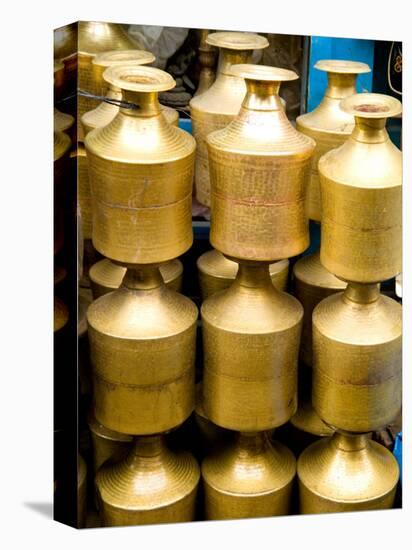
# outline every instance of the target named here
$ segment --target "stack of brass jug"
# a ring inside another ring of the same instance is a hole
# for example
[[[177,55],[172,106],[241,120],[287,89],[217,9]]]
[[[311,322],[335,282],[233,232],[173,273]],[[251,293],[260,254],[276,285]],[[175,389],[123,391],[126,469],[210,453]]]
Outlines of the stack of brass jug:
[[[399,101],[389,96],[363,93],[350,96],[340,101],[340,109],[347,115],[354,117],[355,125],[351,135],[343,145],[326,153],[320,158],[318,166],[321,189],[322,225],[320,260],[326,270],[347,284],[346,289],[322,300],[313,310],[313,376],[312,399],[315,412],[335,433],[312,444],[300,455],[297,468],[299,481],[301,513],[310,513],[385,509],[393,506],[399,471],[396,460],[386,448],[371,440],[370,432],[382,429],[394,419],[401,409],[401,306],[394,300],[380,293],[379,283],[395,276],[401,271],[401,214],[402,168],[401,153],[391,141],[385,128],[386,119],[402,112]]]
[[[346,60],[320,60],[314,65],[315,69],[326,72],[328,83],[323,99],[312,112],[299,116],[296,121],[297,129],[316,140],[316,148],[312,160],[311,173],[306,192],[306,211],[309,219],[321,223],[321,207],[318,165],[319,159],[330,150],[340,146],[348,139],[355,125],[354,117],[341,109],[339,105],[342,100],[356,93],[356,81],[358,75],[370,72],[369,66],[364,63]],[[334,293],[345,290],[346,282],[338,278],[327,270],[320,261],[320,254],[318,250],[313,254],[303,257],[296,262],[293,269],[294,287],[294,294],[303,305],[304,313],[300,353],[299,392],[299,404],[297,413],[291,420],[292,425],[299,430],[303,444],[315,438],[333,434],[332,429],[321,420],[312,406],[311,399],[312,369],[312,314],[315,307],[321,300]]]
[[[274,261],[287,259],[304,251],[309,243],[308,225],[304,207],[304,194],[315,144],[312,139],[295,130],[287,118],[278,93],[281,82],[297,79],[297,74],[288,70],[249,64],[235,64],[230,67],[230,75],[244,81],[247,90],[239,112],[226,127],[208,134],[206,138],[208,153],[211,189],[211,245],[239,266],[234,281],[229,288],[213,293],[203,302],[201,310],[204,352],[204,364],[202,408],[207,419],[218,426],[238,433],[203,460],[202,467],[205,519],[259,517],[287,514],[289,510],[292,484],[296,471],[295,459],[291,451],[283,445],[271,440],[271,431],[288,421],[297,409],[297,365],[303,308],[295,298],[277,289],[272,283],[269,267]]]
[[[165,284],[159,269],[186,251],[192,245],[191,195],[195,150],[195,138],[168,122],[158,100],[158,93],[173,88],[175,83],[170,75],[158,69],[132,63],[112,66],[106,69],[103,76],[107,83],[121,91],[122,104],[109,124],[89,131],[85,139],[92,195],[93,222],[92,238],[95,249],[122,269],[123,279],[119,288],[99,296],[89,307],[87,315],[94,385],[94,409],[90,421],[94,440],[103,452],[95,456],[95,464],[99,468],[95,480],[98,506],[103,525],[127,525],[189,521],[194,519],[196,493],[200,472],[196,460],[187,452],[174,452],[167,447],[164,434],[181,425],[194,409],[195,391],[194,381],[195,329],[198,313],[195,304]]]

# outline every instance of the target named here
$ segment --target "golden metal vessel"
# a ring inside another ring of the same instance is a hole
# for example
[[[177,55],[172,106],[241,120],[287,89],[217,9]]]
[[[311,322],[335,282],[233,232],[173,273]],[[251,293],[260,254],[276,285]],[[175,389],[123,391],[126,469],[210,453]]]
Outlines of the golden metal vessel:
[[[63,95],[64,87],[64,64],[59,60],[54,60],[54,100],[59,99]]]
[[[191,215],[193,170],[195,149],[195,140],[190,134],[169,124],[161,112],[157,96],[160,91],[173,88],[175,81],[168,73],[151,67],[131,65],[106,68],[105,77],[108,82],[122,89],[123,99],[135,104],[139,108],[129,109],[122,108],[109,125],[89,132],[85,139],[89,168],[90,183],[93,197],[93,246],[107,258],[125,263],[157,263],[174,259],[190,248],[193,240]]]
[[[320,190],[318,168],[318,161],[323,154],[343,144],[353,131],[355,121],[353,116],[340,109],[339,104],[341,100],[356,93],[356,79],[359,74],[370,72],[370,67],[365,63],[343,60],[318,60],[314,66],[316,69],[327,72],[328,85],[321,103],[311,112],[297,117],[295,126],[298,130],[314,139],[316,143],[316,148],[312,160],[311,173],[306,192],[306,210],[309,218],[317,221],[321,221],[321,211]]]
[[[87,504],[87,467],[85,462],[81,455],[78,455],[77,484],[77,527],[80,528],[84,527],[86,522]]]
[[[366,434],[354,434],[336,433],[331,437],[325,438],[313,444],[303,451],[298,460],[297,473],[299,482],[300,504],[300,512],[304,514],[386,509],[392,508],[399,475],[399,468],[395,459],[391,452],[381,445],[369,439]]]
[[[92,210],[92,201],[89,178],[88,164],[85,147],[81,142],[77,142],[77,149],[73,153],[77,160],[77,194],[79,209],[80,207],[83,239],[92,239],[92,229],[93,225]]]
[[[198,86],[194,96],[197,96],[207,91],[215,81],[216,76],[215,72],[216,54],[217,53],[215,48],[207,43],[207,38],[211,31],[203,28],[200,32],[199,59],[201,67],[199,78]]]
[[[143,50],[115,50],[98,54],[92,59],[93,74],[96,82],[97,94],[113,100],[122,100],[122,93],[121,89],[105,81],[103,76],[104,72],[108,67],[133,64],[140,65],[145,65],[151,63],[155,60],[155,56],[150,52]],[[105,126],[110,123],[119,111],[119,106],[105,102],[101,102],[96,108],[83,114],[81,120],[85,136],[90,130]],[[162,111],[169,123],[178,127],[179,115],[176,110],[161,104]]]
[[[314,409],[311,400],[310,393],[309,391],[309,396],[301,396],[299,393],[298,409],[294,416],[290,419],[290,423],[297,429],[303,432],[319,437],[331,436],[334,432],[334,429],[324,423]]]
[[[67,323],[69,319],[69,311],[65,303],[59,298],[55,296],[54,299],[54,334],[64,328]]]
[[[215,451],[212,455],[204,459],[201,468],[205,494],[205,514],[207,520],[251,518],[284,515],[289,513],[292,484],[296,471],[296,460],[291,451],[281,443],[271,442],[267,432],[258,433],[239,433],[234,441],[223,448]]]
[[[61,95],[67,96],[75,92],[77,80],[77,63],[78,41],[78,23],[73,23],[54,30],[54,60],[62,64],[64,68],[64,82],[61,91]]]
[[[340,105],[343,111],[355,117],[355,127],[351,136],[342,146],[327,153],[320,159],[318,167],[321,185],[322,209],[321,262],[328,271],[345,280],[361,283],[375,283],[389,279],[401,271],[402,249],[402,153],[390,140],[385,127],[386,119],[401,113],[401,103],[395,98],[379,94],[365,94],[351,96],[342,101]]]
[[[320,262],[320,252],[314,254],[302,257],[295,263],[293,268],[294,286],[294,294],[303,306],[304,311],[300,349],[300,358],[304,365],[312,367],[312,313],[317,304],[330,295],[345,290],[347,283],[339,279],[325,269]]]
[[[202,455],[209,454],[214,449],[228,441],[234,432],[225,429],[212,423],[207,416],[204,410],[203,401],[203,395],[202,382],[196,384],[196,395],[195,412],[194,416],[196,424],[200,437],[200,444]]]
[[[78,88],[83,91],[98,95],[99,91],[99,83],[93,70],[92,62],[93,58],[96,54],[105,52],[111,50],[117,50],[140,49],[122,28],[120,24],[90,21],[78,21]],[[79,140],[82,141],[83,137],[82,127],[80,123],[81,118],[84,113],[93,109],[96,105],[95,100],[82,96],[78,96],[78,132]]]
[[[197,260],[197,264],[202,300],[204,300],[213,294],[221,290],[228,288],[234,281],[238,270],[238,264],[226,257],[219,251],[213,249],[201,255]],[[285,259],[274,263],[269,266],[270,276],[274,285],[278,290],[285,291],[287,285],[289,265],[289,260]]]
[[[56,108],[54,108],[54,131],[59,132],[67,132],[73,127],[75,120],[73,116],[69,114],[61,112]]]
[[[194,368],[197,308],[188,298],[167,288],[157,267],[151,266],[136,266],[128,269],[119,289],[95,300],[87,310],[88,330],[94,379],[95,416],[100,423],[112,430],[127,434],[142,435],[164,432],[181,424],[193,412],[195,400]]]
[[[173,453],[166,447],[163,436],[137,437],[133,448],[125,460],[117,464],[104,466],[98,472],[96,478],[96,487],[102,521],[104,526],[117,526],[184,522],[193,520],[195,513],[195,498],[200,475],[200,469],[195,459],[187,452]]]
[[[321,418],[331,426],[353,432],[363,432],[376,431],[384,427],[393,420],[401,408],[402,330],[402,307],[394,300],[380,293],[378,284],[363,284],[349,283],[344,292],[333,295],[323,300],[313,311],[313,375],[312,398],[314,408]]]
[[[219,57],[216,80],[207,91],[199,95],[195,95],[189,103],[194,135],[197,143],[195,174],[196,198],[202,204],[210,207],[210,188],[208,155],[206,143],[206,137],[209,133],[227,126],[238,113],[246,92],[246,88],[243,78],[233,74],[230,70],[231,65],[237,63],[246,63],[251,61],[253,51],[267,47],[269,43],[266,38],[253,33],[235,32],[219,32],[209,34],[205,41],[207,45],[219,48]]]
[[[103,259],[94,264],[89,271],[90,284],[94,300],[118,288],[119,288],[126,272],[126,267],[116,264],[107,259]],[[166,286],[177,292],[181,291],[183,272],[183,265],[180,260],[176,259],[160,265],[159,269]]]
[[[263,263],[241,262],[235,281],[228,289],[213,295],[203,302],[201,309],[204,351],[204,369],[203,388],[205,412],[212,422],[223,427],[239,431],[259,431],[271,429],[284,424],[297,410],[297,363],[303,311],[301,304],[293,297],[276,289],[273,285],[269,273],[269,265]]]
[[[101,466],[110,460],[110,462],[117,462],[123,459],[129,453],[133,441],[133,437],[129,435],[116,432],[107,428],[97,421],[92,411],[88,418],[88,424],[90,431],[92,444],[94,472],[97,473]]]
[[[272,261],[287,258],[303,252],[309,244],[308,222],[304,208],[304,192],[309,174],[311,157],[316,143],[310,138],[296,131],[287,118],[278,94],[281,82],[299,78],[293,71],[265,66],[241,64],[231,66],[232,73],[245,79],[247,91],[239,115],[225,128],[207,135],[211,185],[211,207],[212,213],[210,239],[212,246],[225,254],[241,259],[261,261]]]

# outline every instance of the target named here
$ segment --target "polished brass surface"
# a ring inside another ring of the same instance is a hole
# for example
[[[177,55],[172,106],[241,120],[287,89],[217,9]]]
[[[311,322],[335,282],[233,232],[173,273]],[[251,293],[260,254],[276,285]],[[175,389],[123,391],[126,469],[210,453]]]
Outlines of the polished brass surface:
[[[294,286],[294,294],[303,306],[304,311],[300,351],[300,358],[304,365],[312,367],[312,314],[315,307],[319,302],[330,295],[343,290],[346,288],[346,283],[327,271],[320,262],[320,252],[314,254],[302,257],[295,263],[293,268]]]
[[[353,511],[387,509],[393,506],[396,488],[399,476],[399,468],[395,459],[391,452],[381,445],[371,440],[365,435],[356,435],[337,433],[331,437],[325,438],[313,444],[303,451],[298,460],[297,473],[299,482],[300,504],[300,512],[304,514]]]
[[[205,459],[201,467],[205,493],[205,517],[212,520],[221,519],[230,519],[251,518],[284,515],[289,513],[292,484],[296,471],[296,461],[292,453],[288,448],[277,442],[271,442],[266,432],[258,433],[239,433],[234,443],[229,444]]]
[[[394,300],[380,293],[378,284],[365,285],[349,283],[345,291],[331,296],[323,300],[313,311],[313,375],[312,398],[315,410],[324,421],[333,427],[355,432],[366,432],[380,430],[394,419],[401,407],[401,395],[402,307]]]
[[[149,52],[142,50],[115,50],[95,55],[92,61],[93,72],[98,90],[98,95],[105,96],[110,99],[118,100],[122,100],[122,92],[120,88],[109,83],[104,80],[103,75],[104,71],[109,67],[127,64],[145,65],[154,61],[155,57]],[[93,129],[103,127],[110,123],[119,112],[119,106],[107,103],[103,101],[95,108],[83,114],[81,118],[81,122],[83,127],[84,136]],[[176,110],[161,104],[161,109],[167,121],[172,124],[178,127],[179,115]]]
[[[69,311],[66,305],[62,300],[55,296],[54,299],[54,333],[59,331],[67,324],[69,317]]]
[[[180,425],[194,409],[194,367],[197,308],[188,298],[167,288],[157,267],[149,266],[137,267],[128,269],[119,289],[95,300],[88,309],[88,330],[94,379],[95,414],[98,421],[108,428],[122,433],[140,435],[159,433]]]
[[[87,312],[88,308],[92,301],[90,295],[86,295],[81,293],[78,294],[77,323],[77,330],[78,338],[81,338],[86,335],[87,331]]]
[[[64,113],[60,111],[56,108],[54,108],[54,131],[59,132],[68,132],[74,124],[75,120],[73,116],[69,114]]]
[[[55,100],[60,98],[63,94],[64,84],[64,64],[59,60],[54,60],[54,92]]]
[[[322,437],[329,436],[334,433],[334,429],[323,422],[313,407],[310,396],[301,398],[299,394],[298,409],[294,416],[290,419],[290,423],[297,429],[315,436]]]
[[[90,284],[94,300],[105,294],[117,289],[120,285],[126,272],[126,268],[116,264],[107,259],[103,259],[94,264],[89,271]],[[183,265],[180,260],[176,259],[159,266],[160,272],[165,283],[170,289],[179,292],[181,291],[183,272]]]
[[[93,458],[94,472],[96,473],[103,464],[110,460],[110,462],[117,462],[124,458],[130,450],[133,441],[133,437],[129,435],[116,432],[107,428],[97,421],[92,411],[88,418],[88,425],[90,430],[93,453]]]
[[[270,278],[268,264],[246,263],[241,263],[234,283],[228,289],[213,295],[204,301],[201,309],[204,351],[204,370],[203,387],[205,412],[212,422],[220,426],[235,430],[259,431],[274,428],[285,423],[296,411],[297,362],[303,310],[299,302],[293,297],[276,289]]]
[[[344,145],[325,154],[320,160],[318,165],[321,185],[322,209],[321,262],[332,273],[345,280],[362,283],[374,283],[389,279],[401,271],[402,237],[402,153],[390,140],[385,127],[386,119],[401,113],[401,103],[395,98],[379,94],[357,94],[342,101],[340,105],[344,111],[355,118],[355,129]]]
[[[221,290],[228,288],[234,281],[238,270],[238,264],[226,257],[219,251],[213,249],[203,254],[198,258],[197,263],[202,300],[204,300],[213,294]],[[270,265],[269,270],[272,282],[277,289],[285,292],[287,284],[289,265],[289,260],[281,260]]]
[[[201,382],[196,385],[195,420],[198,431],[200,434],[200,444],[203,452],[208,454],[220,445],[228,441],[234,432],[225,429],[212,423],[206,415],[203,404],[203,393],[202,384]]]
[[[197,96],[207,91],[214,82],[216,77],[215,70],[216,56],[217,52],[215,47],[211,46],[207,43],[207,37],[212,32],[206,29],[202,29],[200,32],[199,59],[199,63],[201,67],[200,72],[198,86],[194,96]]]
[[[85,462],[81,455],[78,455],[77,482],[77,527],[80,528],[85,527],[86,520],[87,506],[87,467]]]
[[[92,61],[94,56],[99,53],[114,50],[118,50],[139,49],[138,45],[133,42],[128,35],[119,24],[103,22],[87,21],[79,21],[78,26],[78,89],[94,94],[99,94],[99,79],[96,80],[96,76],[93,70]],[[81,118],[84,113],[93,109],[96,105],[95,100],[82,96],[78,96],[78,128],[79,140],[83,141],[83,130],[80,122]]]
[[[102,466],[96,477],[96,485],[100,512],[104,526],[115,526],[169,523],[190,521],[194,519],[196,493],[200,475],[199,467],[195,459],[188,453],[184,452],[173,453],[166,447],[163,436],[137,437],[134,447],[125,460],[114,465]]]
[[[86,156],[86,151],[84,145],[80,142],[78,142],[76,151],[72,153],[77,159],[77,192],[78,202],[81,214],[81,222],[83,239],[92,239],[92,227],[93,223],[92,214],[92,201],[89,178],[88,164]]]
[[[240,112],[226,128],[213,132],[207,136],[211,184],[211,224],[210,241],[214,248],[236,258],[261,261],[272,261],[287,258],[303,252],[309,244],[308,222],[304,209],[304,194],[310,167],[310,161],[315,145],[312,139],[296,131],[287,118],[278,94],[281,82],[297,79],[297,75],[292,71],[271,67],[245,64],[231,66],[231,72],[237,76],[245,78],[247,90]]]
[[[190,102],[190,110],[194,135],[197,143],[195,174],[196,198],[202,204],[210,207],[210,188],[208,155],[206,143],[206,138],[209,133],[227,126],[238,113],[246,92],[246,85],[242,78],[231,73],[230,68],[232,64],[251,62],[253,51],[267,47],[269,43],[265,37],[250,33],[236,32],[218,32],[209,34],[206,40],[207,45],[219,48],[219,57],[216,80],[207,91],[192,98]]]
[[[359,62],[342,60],[320,60],[313,66],[317,69],[327,72],[328,80],[328,85],[323,98],[319,105],[312,111],[296,118],[296,129],[314,139],[316,143],[316,148],[312,160],[312,167],[306,193],[306,210],[309,218],[317,221],[321,221],[321,211],[320,190],[318,168],[318,162],[321,156],[330,150],[343,144],[352,132],[354,127],[355,121],[353,116],[340,109],[339,104],[341,100],[356,93],[356,79],[359,74],[370,72],[370,68],[367,64]]]
[[[110,259],[126,263],[157,263],[176,258],[190,248],[193,240],[191,213],[191,197],[195,144],[194,138],[186,132],[169,124],[161,112],[157,97],[158,92],[174,87],[174,80],[168,73],[151,67],[129,65],[107,68],[104,74],[108,82],[122,89],[124,99],[139,105],[137,109],[121,109],[109,125],[89,132],[85,139],[89,168],[90,183],[93,197],[93,244],[98,251]]]
[[[65,59],[77,54],[78,47],[77,30],[77,23],[70,24],[54,29],[54,60],[60,60]]]

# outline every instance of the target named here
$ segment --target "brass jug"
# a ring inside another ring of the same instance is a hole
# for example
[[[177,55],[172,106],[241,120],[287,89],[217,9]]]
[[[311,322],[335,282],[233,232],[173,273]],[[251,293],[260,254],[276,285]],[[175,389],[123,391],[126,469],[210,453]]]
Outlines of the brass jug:
[[[80,209],[83,239],[92,239],[92,228],[93,224],[92,213],[92,200],[90,188],[88,164],[85,147],[81,142],[77,142],[77,148],[74,154],[77,160],[77,178],[78,204]]]
[[[116,526],[186,522],[194,519],[196,493],[200,475],[199,467],[195,459],[187,452],[173,453],[166,447],[163,436],[137,437],[133,448],[125,460],[117,464],[103,466],[97,474],[95,483],[99,502],[99,508],[104,526]]]
[[[69,319],[69,312],[68,308],[64,302],[59,298],[55,296],[54,299],[54,333],[56,333],[63,329],[66,325]]]
[[[89,174],[93,200],[93,243],[95,248],[107,258],[125,263],[157,263],[176,258],[190,248],[193,240],[191,213],[192,195],[191,191],[195,148],[195,140],[190,134],[169,124],[161,112],[157,96],[160,91],[173,88],[175,81],[168,73],[151,67],[131,65],[106,68],[105,77],[108,82],[122,89],[123,99],[135,104],[136,108],[128,109],[122,108],[109,125],[89,132],[85,139],[85,143],[89,164]]]
[[[97,54],[92,60],[92,68],[97,90],[97,94],[112,100],[116,100],[120,101],[122,97],[121,89],[105,81],[103,75],[105,70],[109,67],[129,64],[143,65],[150,64],[155,60],[155,56],[150,52],[142,50],[115,50]],[[81,120],[85,136],[90,130],[105,126],[110,123],[120,110],[118,105],[108,103],[103,101],[94,109],[83,114]],[[179,116],[177,111],[167,106],[161,105],[162,111],[169,123],[178,126]]]
[[[202,301],[213,294],[229,287],[235,279],[238,269],[238,264],[226,257],[219,251],[213,249],[201,255],[197,260],[197,264]],[[287,285],[289,265],[289,260],[285,259],[269,265],[270,276],[274,285],[278,290],[285,291]]]
[[[401,408],[401,397],[402,307],[394,300],[380,293],[378,284],[365,284],[349,283],[344,292],[333,295],[323,300],[313,311],[313,375],[312,398],[314,409],[326,423],[334,427],[352,432],[362,432],[376,431],[383,428],[393,420]]]
[[[325,269],[320,261],[320,251],[314,254],[302,257],[295,263],[293,268],[294,286],[294,294],[303,306],[304,311],[300,349],[300,358],[304,365],[310,367],[312,366],[312,313],[317,304],[325,298],[346,288],[347,283],[339,279]]]
[[[243,32],[216,32],[208,35],[205,41],[207,45],[219,48],[219,57],[216,80],[209,89],[200,95],[195,95],[189,103],[194,135],[197,143],[195,174],[196,198],[202,204],[210,207],[210,188],[208,155],[206,143],[206,137],[209,133],[227,126],[238,113],[246,92],[246,87],[243,79],[230,71],[231,65],[237,63],[246,63],[251,61],[253,51],[267,47],[269,43],[265,37],[256,34]]]
[[[245,78],[247,90],[240,112],[226,128],[213,132],[207,136],[211,184],[211,207],[212,213],[210,239],[212,246],[225,254],[241,259],[261,261],[272,261],[287,258],[303,252],[309,244],[308,221],[305,215],[304,204],[305,188],[309,174],[311,157],[316,143],[310,138],[296,131],[287,118],[278,94],[281,82],[299,78],[293,71],[266,66],[242,65],[232,65],[231,72],[237,76]]]
[[[327,72],[328,85],[321,103],[312,111],[296,118],[296,126],[298,130],[314,139],[316,143],[316,148],[312,160],[311,173],[306,192],[306,210],[309,218],[317,221],[321,221],[321,211],[320,190],[318,168],[318,162],[321,156],[330,150],[342,145],[353,131],[355,121],[353,116],[340,109],[339,104],[341,100],[356,93],[356,79],[359,74],[370,72],[369,66],[365,63],[343,60],[318,60],[314,66],[316,69]]]
[[[92,67],[92,59],[96,54],[111,50],[139,49],[138,45],[135,44],[119,24],[103,22],[89,21],[78,21],[78,88],[83,91],[98,95],[99,83],[95,78],[95,74]],[[78,98],[78,132],[79,140],[83,141],[83,133],[80,121],[83,114],[96,106],[95,100],[80,95]]]
[[[94,300],[102,296],[119,288],[126,272],[126,267],[114,263],[107,259],[103,259],[94,264],[89,271],[90,284]],[[160,265],[159,269],[163,279],[167,287],[177,292],[181,291],[183,272],[183,266],[180,260],[176,259]]]
[[[345,112],[355,117],[355,127],[351,136],[342,146],[327,153],[320,159],[318,166],[321,185],[322,210],[321,262],[328,271],[345,280],[361,283],[375,283],[389,279],[401,271],[402,235],[402,153],[390,140],[385,127],[386,119],[401,113],[401,103],[395,98],[379,94],[357,94],[342,101],[340,105]]]
[[[269,265],[263,263],[241,262],[235,281],[228,289],[213,295],[203,302],[201,309],[204,351],[204,370],[203,387],[205,412],[213,423],[226,428],[239,431],[260,431],[272,429],[285,423],[296,412],[297,400],[297,363],[303,310],[301,305],[294,297],[279,291],[273,286],[269,273]]]
[[[73,127],[75,120],[73,116],[69,114],[61,112],[56,108],[54,108],[54,131],[59,132],[67,132]]]
[[[201,67],[199,77],[198,86],[194,95],[197,96],[207,91],[215,81],[216,76],[215,72],[216,54],[216,48],[215,48],[207,43],[207,37],[212,32],[206,29],[202,29],[200,32],[199,59],[199,63]]]
[[[217,450],[203,461],[201,467],[205,496],[205,512],[206,520],[252,518],[285,515],[289,513],[292,484],[296,471],[296,461],[292,452],[282,444],[270,441],[268,432],[258,433],[238,433],[235,441],[222,448]]]
[[[132,436],[113,431],[107,428],[97,421],[92,410],[88,418],[88,425],[90,430],[93,454],[93,460],[94,472],[97,473],[101,466],[110,460],[110,462],[118,462],[126,456],[130,450],[133,440]]]
[[[78,455],[77,470],[77,528],[81,528],[85,527],[86,522],[87,510],[87,466],[84,460],[81,455]]]
[[[87,312],[89,337],[94,380],[95,415],[98,421],[111,430],[134,435],[147,435],[167,431],[181,424],[193,411],[195,402],[194,367],[197,308],[188,298],[167,288],[157,267],[151,266],[137,266],[128,269],[119,289],[94,300]]]
[[[298,460],[297,467],[297,474],[299,482],[300,504],[300,512],[304,514],[386,509],[392,508],[399,475],[399,467],[391,452],[381,445],[373,441],[365,434],[354,434],[336,433],[331,437],[325,438],[313,444],[303,451]]]
[[[78,54],[78,23],[76,22],[54,29],[54,59],[62,63],[64,68],[64,82],[61,91],[61,95],[68,96],[76,91],[78,68],[77,58]]]
[[[64,92],[64,81],[65,77],[64,72],[64,64],[59,60],[54,60],[54,100],[61,98]]]
[[[196,384],[196,397],[194,417],[199,437],[199,441],[200,453],[204,456],[223,444],[228,441],[234,432],[213,424],[206,415],[203,404],[203,395],[202,382]]]

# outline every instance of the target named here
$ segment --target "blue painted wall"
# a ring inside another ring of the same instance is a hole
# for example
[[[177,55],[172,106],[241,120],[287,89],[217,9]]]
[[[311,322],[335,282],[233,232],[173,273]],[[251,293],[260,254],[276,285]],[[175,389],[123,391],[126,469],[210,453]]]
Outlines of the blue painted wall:
[[[332,38],[313,36],[310,40],[308,85],[307,102],[307,112],[312,111],[320,102],[323,97],[327,84],[327,76],[325,72],[313,68],[314,64],[321,59],[336,59],[358,61],[367,63],[371,67],[371,72],[360,75],[357,81],[358,92],[372,91],[374,51],[374,40],[338,38]]]

